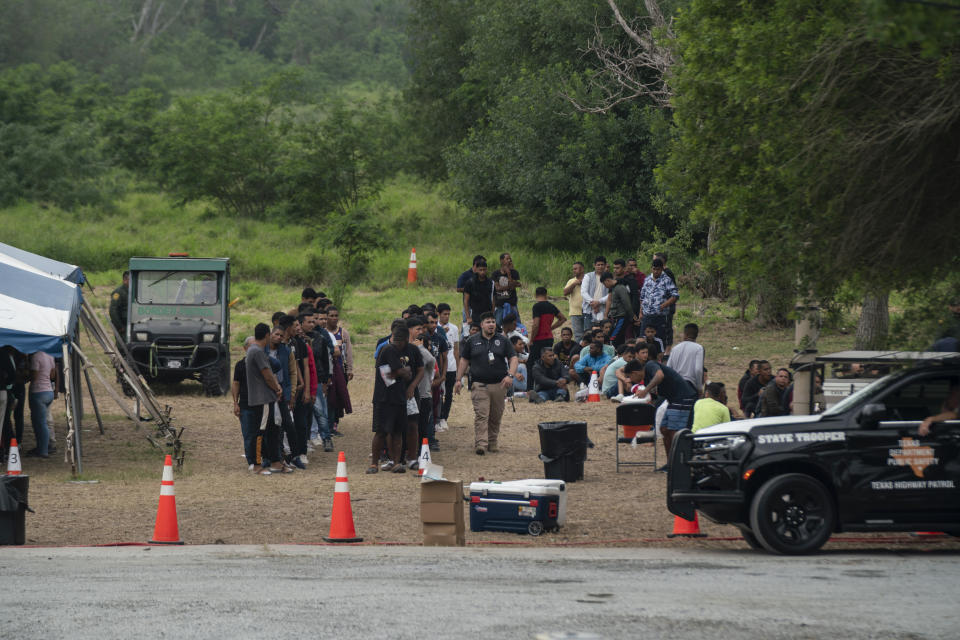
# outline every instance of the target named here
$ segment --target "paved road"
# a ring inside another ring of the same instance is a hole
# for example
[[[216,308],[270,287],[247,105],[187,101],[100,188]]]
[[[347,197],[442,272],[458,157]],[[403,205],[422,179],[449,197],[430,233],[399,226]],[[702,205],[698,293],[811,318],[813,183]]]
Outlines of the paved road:
[[[131,638],[458,638],[750,638],[956,638],[960,633],[960,610],[957,606],[960,554],[920,552],[834,553],[802,558],[773,557],[750,552],[653,549],[543,549],[380,547],[245,546],[0,549],[0,637],[7,639],[50,638],[90,639]]]

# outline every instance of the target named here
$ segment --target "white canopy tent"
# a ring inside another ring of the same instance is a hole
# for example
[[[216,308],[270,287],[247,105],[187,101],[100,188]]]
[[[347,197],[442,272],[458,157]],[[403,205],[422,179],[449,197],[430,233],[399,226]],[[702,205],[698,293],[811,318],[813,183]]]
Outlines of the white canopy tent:
[[[101,430],[103,430],[88,370],[94,374],[131,420],[139,424],[141,402],[163,437],[173,440],[174,452],[179,455],[177,464],[182,463],[179,434],[170,423],[169,408],[162,411],[151,391],[126,359],[82,296],[80,285],[86,281],[79,267],[60,262],[0,243],[0,347],[9,346],[24,354],[43,351],[63,360],[68,432],[65,458],[73,464],[75,474],[81,472],[80,424],[82,413],[81,390],[81,371],[86,382]],[[137,409],[131,409],[79,349],[78,322],[82,322],[137,399]],[[157,442],[148,436],[148,440],[156,446]]]

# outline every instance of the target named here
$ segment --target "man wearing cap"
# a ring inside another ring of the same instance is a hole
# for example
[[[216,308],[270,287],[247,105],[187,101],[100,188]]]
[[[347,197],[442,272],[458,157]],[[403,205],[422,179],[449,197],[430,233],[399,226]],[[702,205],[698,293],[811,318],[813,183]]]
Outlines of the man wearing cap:
[[[518,365],[518,359],[510,340],[502,334],[496,333],[496,322],[493,312],[487,311],[480,316],[481,331],[466,338],[462,346],[454,391],[458,394],[462,387],[461,380],[469,367],[472,383],[471,397],[475,413],[475,451],[477,455],[484,455],[485,451],[494,452],[498,451],[498,440],[506,393],[513,383]]]

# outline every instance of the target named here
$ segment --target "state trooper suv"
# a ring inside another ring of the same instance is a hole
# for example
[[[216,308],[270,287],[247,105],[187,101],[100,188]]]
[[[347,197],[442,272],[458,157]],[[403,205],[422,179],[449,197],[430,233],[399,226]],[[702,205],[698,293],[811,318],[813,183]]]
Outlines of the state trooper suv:
[[[960,354],[914,354],[938,359],[903,369],[876,380],[819,415],[789,416],[735,421],[692,432],[686,430],[678,434],[671,452],[667,492],[668,510],[690,520],[697,510],[713,521],[737,525],[750,547],[788,555],[817,551],[835,531],[941,531],[960,536],[960,420],[935,424],[927,437],[918,437],[918,426],[924,418],[941,412],[944,402],[960,386]]]

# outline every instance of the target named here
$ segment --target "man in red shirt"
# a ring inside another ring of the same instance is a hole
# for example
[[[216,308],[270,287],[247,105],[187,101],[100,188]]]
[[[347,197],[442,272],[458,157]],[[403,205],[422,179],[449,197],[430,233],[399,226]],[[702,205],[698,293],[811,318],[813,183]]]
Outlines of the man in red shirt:
[[[532,308],[532,320],[530,326],[531,340],[529,362],[531,368],[540,358],[540,351],[545,347],[552,347],[554,340],[554,330],[563,325],[567,318],[555,305],[547,300],[547,287],[540,286],[535,289],[535,303]]]

